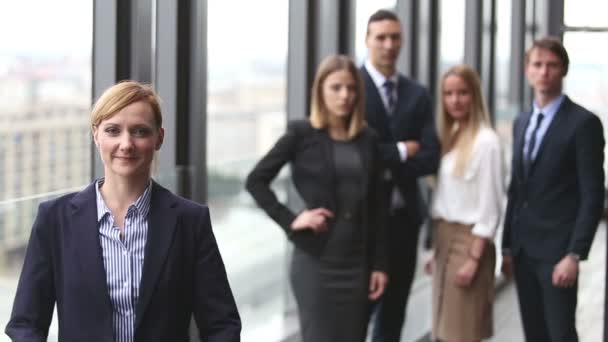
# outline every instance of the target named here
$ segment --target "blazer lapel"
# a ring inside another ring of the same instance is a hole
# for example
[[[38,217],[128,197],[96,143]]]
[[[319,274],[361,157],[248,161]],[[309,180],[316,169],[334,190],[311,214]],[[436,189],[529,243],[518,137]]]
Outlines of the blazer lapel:
[[[331,210],[335,209],[336,202],[334,196],[335,181],[336,175],[335,162],[333,146],[333,142],[329,134],[328,130],[324,130],[320,131],[317,131],[318,136],[322,146],[323,154],[323,159],[326,170],[325,176],[326,176],[325,180],[326,182],[328,198],[332,207]]]
[[[176,212],[174,208],[176,204],[171,193],[153,181],[150,210],[148,216],[148,231],[144,257],[144,262],[140,287],[139,297],[136,309],[136,319],[135,328],[137,328],[141,322],[146,308],[152,296],[160,275],[169,250],[172,243],[177,221]]]
[[[72,230],[77,242],[76,248],[82,273],[85,275],[83,281],[87,282],[92,294],[92,300],[101,299],[101,304],[107,308],[108,315],[111,315],[111,305],[102,255],[97,218],[96,193],[95,189],[96,181],[81,192],[75,195],[71,202],[73,211],[72,222]]]
[[[531,174],[533,173],[535,166],[540,158],[542,158],[543,152],[545,148],[556,136],[559,129],[561,123],[564,119],[564,116],[567,115],[568,108],[570,101],[568,97],[565,97],[562,103],[557,111],[544,136],[540,144],[535,158],[531,166],[530,173]]]
[[[515,142],[515,151],[512,152],[514,157],[514,162],[512,167],[516,168],[517,173],[520,179],[524,179],[525,177],[523,170],[523,149],[525,141],[525,133],[531,117],[531,111],[527,111],[522,113],[521,123],[522,123],[518,130],[516,130]]]

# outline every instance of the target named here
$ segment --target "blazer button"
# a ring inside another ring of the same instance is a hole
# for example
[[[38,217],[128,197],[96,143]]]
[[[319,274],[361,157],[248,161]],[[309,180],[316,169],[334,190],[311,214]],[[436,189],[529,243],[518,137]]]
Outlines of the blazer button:
[[[528,201],[525,201],[523,204],[523,208],[528,208]]]
[[[346,211],[348,212],[345,212],[344,217],[345,219],[350,220],[352,217],[352,215],[350,211]]]

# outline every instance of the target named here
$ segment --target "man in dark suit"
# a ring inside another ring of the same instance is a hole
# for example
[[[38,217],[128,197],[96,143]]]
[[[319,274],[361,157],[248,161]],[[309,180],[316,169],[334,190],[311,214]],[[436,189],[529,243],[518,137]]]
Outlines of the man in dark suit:
[[[94,183],[81,192],[64,196],[41,204],[30,238],[10,321],[5,330],[13,341],[46,341],[55,303],[58,311],[59,341],[123,341],[115,332],[132,327],[117,328],[107,283],[97,221],[96,192]],[[152,183],[147,236],[138,300],[136,299],[133,341],[189,341],[188,328],[193,314],[197,324],[201,341],[240,342],[241,323],[212,230],[208,208],[174,195],[156,183]]]
[[[366,104],[366,121],[379,133],[381,158],[386,166],[387,197],[390,204],[390,211],[387,223],[389,242],[389,284],[376,310],[373,337],[373,342],[398,342],[404,321],[407,302],[416,267],[418,234],[425,210],[417,185],[418,177],[436,172],[439,159],[439,144],[435,129],[431,101],[428,91],[422,86],[397,72],[396,65],[402,42],[402,35],[400,21],[394,13],[386,10],[379,10],[369,18],[366,37],[369,58],[360,70],[365,84]]]
[[[508,201],[503,238],[504,270],[508,277],[514,272],[526,341],[578,341],[575,323],[579,261],[586,259],[602,212],[604,197],[604,176],[603,165],[604,141],[602,125],[598,117],[574,102],[562,93],[562,84],[568,70],[569,59],[565,49],[558,39],[548,37],[535,41],[525,56],[525,74],[534,91],[533,110],[519,115],[514,124],[512,175],[508,195]]]

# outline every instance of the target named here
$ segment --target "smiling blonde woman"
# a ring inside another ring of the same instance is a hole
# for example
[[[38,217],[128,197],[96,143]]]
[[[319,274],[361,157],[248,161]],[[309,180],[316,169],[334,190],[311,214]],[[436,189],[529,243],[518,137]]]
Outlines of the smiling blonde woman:
[[[109,341],[122,342],[145,341],[189,341],[189,325],[193,315],[203,341],[240,342],[240,318],[230,289],[221,257],[211,227],[208,208],[175,195],[151,179],[151,169],[155,152],[161,148],[164,137],[159,98],[149,86],[131,81],[116,84],[104,92],[95,105],[91,117],[92,135],[104,166],[104,177],[95,181],[85,189],[41,204],[32,231],[11,316],[5,332],[15,341],[46,341],[54,307],[58,307],[59,341]]]

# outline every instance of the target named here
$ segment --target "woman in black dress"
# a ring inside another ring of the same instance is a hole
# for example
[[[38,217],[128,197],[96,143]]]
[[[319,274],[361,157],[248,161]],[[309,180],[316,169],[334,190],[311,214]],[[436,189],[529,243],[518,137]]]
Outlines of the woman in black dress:
[[[384,215],[381,211],[386,208],[380,194],[380,167],[377,161],[376,134],[364,123],[362,82],[355,64],[347,56],[333,55],[324,60],[317,71],[312,90],[311,111],[309,120],[289,122],[287,131],[258,163],[248,176],[246,186],[260,207],[285,230],[287,236],[295,245],[291,266],[290,279],[297,303],[303,342],[341,341],[364,342],[371,301],[380,298],[387,283],[384,224],[380,221]],[[307,208],[297,214],[278,201],[269,185],[282,167],[289,162],[291,166],[293,183]]]

